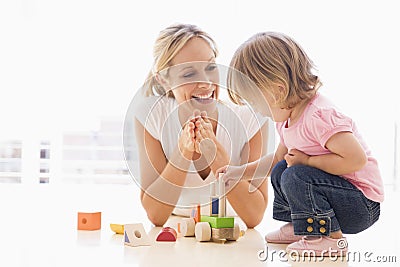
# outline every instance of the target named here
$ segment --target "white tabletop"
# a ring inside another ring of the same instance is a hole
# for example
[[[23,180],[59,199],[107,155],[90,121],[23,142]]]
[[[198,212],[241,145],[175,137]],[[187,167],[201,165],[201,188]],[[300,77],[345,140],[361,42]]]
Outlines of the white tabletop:
[[[265,249],[264,236],[268,231],[274,230],[281,224],[273,220],[271,214],[273,198],[271,194],[269,207],[262,223],[254,229],[247,229],[244,236],[237,241],[223,244],[210,242],[197,242],[194,237],[179,237],[176,242],[156,242],[156,237],[162,228],[152,226],[140,204],[138,189],[134,183],[130,185],[58,185],[46,184],[38,185],[0,184],[0,205],[1,209],[0,230],[0,266],[86,266],[206,266],[287,266],[292,265],[303,266],[304,262],[292,262],[279,259],[276,255],[274,260],[259,261],[258,252]],[[400,261],[398,254],[398,234],[379,245],[376,244],[377,237],[382,235],[388,225],[396,226],[392,224],[394,217],[389,214],[374,229],[347,238],[353,249],[363,251],[371,249],[367,241],[374,242],[375,254],[397,255],[397,261]],[[124,246],[123,235],[114,234],[109,227],[110,223],[124,224],[129,223],[142,223],[151,240],[151,246],[139,247]],[[97,231],[77,231],[77,215],[79,211],[83,212],[102,211],[102,229]],[[180,218],[172,215],[166,225],[173,224]],[[349,266],[364,266],[365,262],[352,262]],[[281,249],[285,250],[285,246],[272,246],[269,251]],[[348,266],[348,262],[335,262],[334,266]],[[331,266],[332,262],[325,262],[312,264]],[[238,220],[243,230],[245,225]],[[383,266],[395,266],[387,263]],[[388,199],[389,203],[395,203]]]

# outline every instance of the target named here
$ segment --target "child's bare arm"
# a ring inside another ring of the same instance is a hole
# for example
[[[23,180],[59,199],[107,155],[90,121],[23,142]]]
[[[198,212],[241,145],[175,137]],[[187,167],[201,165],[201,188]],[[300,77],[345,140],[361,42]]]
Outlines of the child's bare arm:
[[[289,154],[284,157],[288,162],[289,166],[297,164],[305,164],[335,175],[341,175],[351,173],[359,170],[364,167],[367,162],[367,157],[363,149],[358,141],[351,132],[341,132],[334,135],[327,141],[326,146],[332,153],[316,156],[310,156],[303,154],[298,151],[289,151]],[[296,158],[296,161],[293,159]]]

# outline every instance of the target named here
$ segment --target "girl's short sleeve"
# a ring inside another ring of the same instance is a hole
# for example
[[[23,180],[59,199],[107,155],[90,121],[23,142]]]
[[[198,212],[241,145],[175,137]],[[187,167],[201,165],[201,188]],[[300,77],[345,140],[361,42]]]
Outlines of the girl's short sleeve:
[[[343,114],[332,108],[325,109],[321,108],[314,112],[309,119],[307,130],[312,137],[324,147],[329,139],[335,134],[341,132],[353,132],[354,127],[354,123],[351,118]]]

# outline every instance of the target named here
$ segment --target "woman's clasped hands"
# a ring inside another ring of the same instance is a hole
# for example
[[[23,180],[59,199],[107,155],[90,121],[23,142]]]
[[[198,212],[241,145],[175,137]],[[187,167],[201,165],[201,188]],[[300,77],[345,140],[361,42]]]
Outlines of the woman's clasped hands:
[[[206,112],[204,111],[195,110],[192,117],[184,126],[179,139],[179,147],[182,152],[188,152],[201,154],[207,157],[207,158],[211,156],[214,157],[216,152],[216,142],[217,142],[212,123]]]

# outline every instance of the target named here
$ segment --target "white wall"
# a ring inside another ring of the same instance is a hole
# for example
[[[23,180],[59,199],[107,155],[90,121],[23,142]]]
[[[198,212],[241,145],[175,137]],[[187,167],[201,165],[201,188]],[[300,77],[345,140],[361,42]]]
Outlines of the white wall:
[[[52,0],[0,0],[0,138],[55,135],[64,130],[89,130],[97,127],[101,117],[122,117],[136,89],[140,87],[151,65],[152,45],[159,31],[174,22],[195,23],[215,37],[221,52],[219,63],[228,64],[235,49],[245,40],[258,31],[282,31],[292,36],[301,44],[318,66],[325,85],[321,91],[328,95],[349,114],[355,118],[381,163],[386,182],[391,179],[393,167],[393,122],[399,111],[396,96],[399,89],[397,81],[400,43],[398,29],[400,23],[396,1],[317,1],[222,1],[206,0],[193,2],[189,1],[73,0],[68,1]]]

